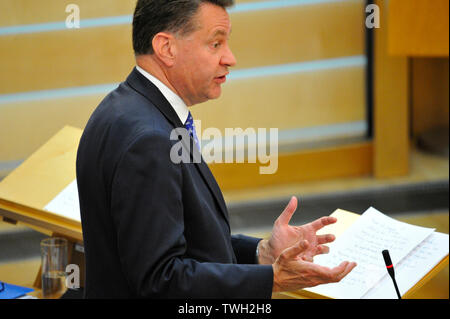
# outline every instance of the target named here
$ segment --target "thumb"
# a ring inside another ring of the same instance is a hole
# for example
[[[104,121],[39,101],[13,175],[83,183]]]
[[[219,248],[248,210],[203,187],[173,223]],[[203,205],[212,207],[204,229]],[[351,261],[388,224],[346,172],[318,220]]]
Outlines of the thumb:
[[[278,218],[278,220],[282,225],[286,225],[290,223],[289,222],[294,212],[296,211],[298,202],[297,201],[297,197],[293,196],[292,196],[288,204]]]
[[[308,241],[306,240],[301,240],[301,241],[294,245],[286,249],[283,253],[284,256],[290,259],[294,259],[295,258],[304,251],[306,250],[309,245]]]

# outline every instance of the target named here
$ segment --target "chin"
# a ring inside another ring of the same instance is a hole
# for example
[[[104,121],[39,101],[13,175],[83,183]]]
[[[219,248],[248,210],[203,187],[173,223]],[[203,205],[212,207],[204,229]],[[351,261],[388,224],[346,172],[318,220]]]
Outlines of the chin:
[[[220,94],[212,96],[211,97],[210,95],[209,100],[214,100],[219,98],[220,96]]]
[[[219,87],[219,89],[212,92],[208,95],[208,99],[218,99],[221,95],[221,90]]]
[[[216,88],[216,89],[208,91],[202,96],[194,103],[192,104],[198,104],[206,102],[210,100],[218,99],[221,95],[221,90],[220,88]]]

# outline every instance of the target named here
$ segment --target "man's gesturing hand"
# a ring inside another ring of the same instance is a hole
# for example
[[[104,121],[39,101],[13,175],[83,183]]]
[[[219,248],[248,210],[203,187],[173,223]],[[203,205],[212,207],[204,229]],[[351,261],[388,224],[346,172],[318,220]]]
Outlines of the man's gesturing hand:
[[[343,262],[338,266],[333,268],[324,267],[305,260],[301,257],[308,248],[310,244],[305,240],[301,240],[300,242],[293,246],[284,250],[278,257],[273,265],[274,278],[273,285],[273,292],[292,291],[296,290],[328,283],[338,282],[348,274],[356,265],[356,263],[347,261]]]
[[[271,236],[269,240],[265,240],[260,242],[259,250],[261,254],[259,262],[263,264],[272,264],[281,253],[285,249],[294,245],[302,240],[307,240],[309,244],[305,252],[303,253],[304,259],[311,260],[315,255],[319,254],[328,253],[329,249],[325,244],[329,243],[335,240],[335,236],[330,234],[322,235],[316,235],[317,231],[325,226],[332,224],[336,222],[336,218],[332,217],[322,217],[310,223],[300,226],[292,226],[288,224],[290,220],[297,208],[297,198],[293,196],[284,210],[277,219],[274,224]]]

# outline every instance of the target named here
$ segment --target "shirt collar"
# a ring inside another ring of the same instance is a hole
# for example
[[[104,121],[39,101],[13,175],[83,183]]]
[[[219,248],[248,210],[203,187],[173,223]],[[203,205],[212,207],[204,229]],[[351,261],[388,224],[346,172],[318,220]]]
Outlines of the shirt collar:
[[[188,108],[182,99],[163,83],[155,77],[138,66],[136,64],[136,69],[151,82],[158,88],[173,108],[178,116],[181,122],[184,124],[188,118],[189,112]]]

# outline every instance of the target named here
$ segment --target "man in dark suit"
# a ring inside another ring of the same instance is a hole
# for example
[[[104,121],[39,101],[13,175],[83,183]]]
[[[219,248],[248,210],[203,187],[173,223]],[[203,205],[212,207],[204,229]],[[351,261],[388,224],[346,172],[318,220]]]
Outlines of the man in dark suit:
[[[271,239],[263,240],[241,235],[231,237],[226,205],[219,188],[207,165],[201,158],[189,106],[219,97],[228,71],[236,62],[227,42],[231,29],[229,18],[225,8],[232,5],[232,0],[138,0],[134,15],[133,24],[133,44],[137,65],[125,81],[105,98],[91,116],[80,141],[77,157],[77,177],[86,259],[85,296],[89,298],[111,298],[138,297],[163,298],[270,298],[273,291],[294,290],[323,283],[340,281],[356,264],[345,262],[332,270],[312,263],[314,255],[328,252],[325,244],[335,240],[331,235],[316,236],[316,230],[337,220],[325,217],[298,228],[287,224],[298,205],[294,196],[274,225]],[[181,142],[176,138],[180,138],[188,160],[174,160],[173,146]]]

